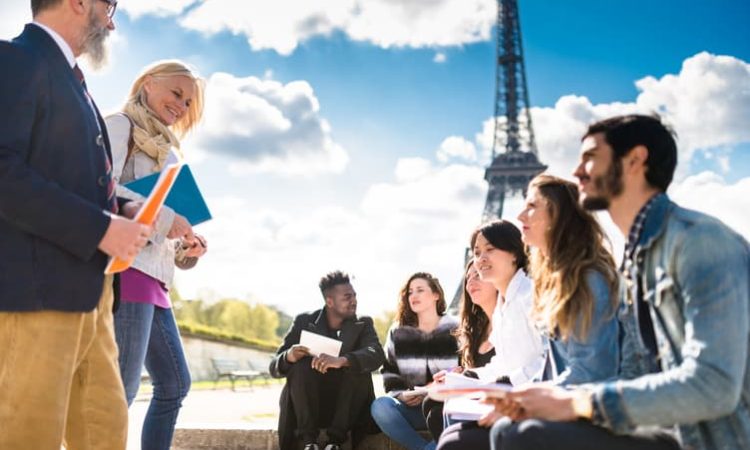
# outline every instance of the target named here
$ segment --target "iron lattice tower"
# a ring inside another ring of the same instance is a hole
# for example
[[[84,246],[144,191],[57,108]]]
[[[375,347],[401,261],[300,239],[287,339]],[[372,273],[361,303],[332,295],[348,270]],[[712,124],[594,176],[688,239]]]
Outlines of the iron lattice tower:
[[[489,186],[481,223],[502,217],[503,209],[506,198],[515,195],[525,196],[527,185],[534,176],[546,170],[547,166],[539,162],[532,123],[523,52],[518,5],[517,0],[498,0],[497,21],[497,29],[496,88],[494,110],[494,135],[491,162],[484,173]],[[457,308],[463,289],[460,285],[451,305],[452,310]],[[466,250],[466,261],[468,261],[470,249]]]

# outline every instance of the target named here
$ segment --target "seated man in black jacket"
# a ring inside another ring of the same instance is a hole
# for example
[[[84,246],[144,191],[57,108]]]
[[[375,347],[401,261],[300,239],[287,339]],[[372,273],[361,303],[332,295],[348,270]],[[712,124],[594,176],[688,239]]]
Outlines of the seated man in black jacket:
[[[276,378],[287,377],[287,382],[282,391],[280,399],[279,438],[281,450],[296,449],[296,438],[303,442],[305,450],[320,450],[317,441],[320,427],[326,427],[329,441],[324,450],[339,450],[349,430],[353,431],[352,441],[358,441],[363,437],[362,432],[372,423],[369,411],[374,395],[371,373],[379,368],[384,361],[384,354],[370,317],[356,317],[357,298],[348,275],[336,270],[320,279],[319,287],[325,300],[325,307],[314,312],[301,314],[297,316],[270,366],[270,373]],[[313,357],[306,347],[299,344],[302,329],[342,341],[340,356],[323,354]]]

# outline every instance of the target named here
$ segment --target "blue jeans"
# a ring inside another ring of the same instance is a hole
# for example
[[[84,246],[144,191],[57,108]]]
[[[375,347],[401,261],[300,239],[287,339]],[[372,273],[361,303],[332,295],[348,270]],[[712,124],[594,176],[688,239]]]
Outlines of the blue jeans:
[[[383,396],[375,400],[371,406],[371,411],[372,417],[386,435],[409,450],[420,450],[427,449],[431,450],[435,448],[435,443],[426,441],[416,430],[426,430],[427,426],[421,410],[421,405],[411,407],[392,397],[388,396]]]
[[[158,450],[170,448],[175,425],[182,402],[189,390],[191,381],[178,330],[172,310],[162,308],[149,304],[129,302],[122,302],[115,314],[115,335],[119,350],[119,362],[121,375],[125,389],[128,405],[132,404],[139,388],[142,368],[144,364],[152,380],[153,394],[143,425],[141,440],[141,450]]]

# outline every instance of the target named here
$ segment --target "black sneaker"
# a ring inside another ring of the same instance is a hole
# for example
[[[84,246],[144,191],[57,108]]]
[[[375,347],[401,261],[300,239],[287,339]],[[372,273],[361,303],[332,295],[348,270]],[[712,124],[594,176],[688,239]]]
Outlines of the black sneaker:
[[[341,450],[341,445],[337,443],[330,443],[325,446],[324,450]]]
[[[320,450],[320,448],[318,444],[316,443],[309,443],[305,445],[303,450]]]

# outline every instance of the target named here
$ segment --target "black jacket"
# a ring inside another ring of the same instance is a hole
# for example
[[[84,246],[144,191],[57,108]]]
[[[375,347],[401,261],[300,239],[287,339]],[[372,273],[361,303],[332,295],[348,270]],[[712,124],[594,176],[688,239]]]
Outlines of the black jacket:
[[[348,320],[343,322],[340,335],[342,343],[340,354],[349,360],[350,367],[343,370],[350,370],[365,374],[375,371],[383,364],[385,357],[379,341],[371,318],[364,316]],[[280,378],[285,377],[291,365],[286,358],[286,354],[289,348],[299,343],[302,330],[325,335],[327,330],[325,308],[319,310],[298,315],[290,328],[270,365],[269,371],[273,377]],[[281,450],[294,448],[295,442],[294,430],[296,426],[296,419],[288,388],[285,384],[280,397],[279,442]],[[356,422],[359,424],[352,432],[353,447],[363,438],[366,433],[378,431],[371,418],[368,410],[366,415]],[[374,390],[371,379],[369,384],[370,396],[370,403],[374,398]]]

